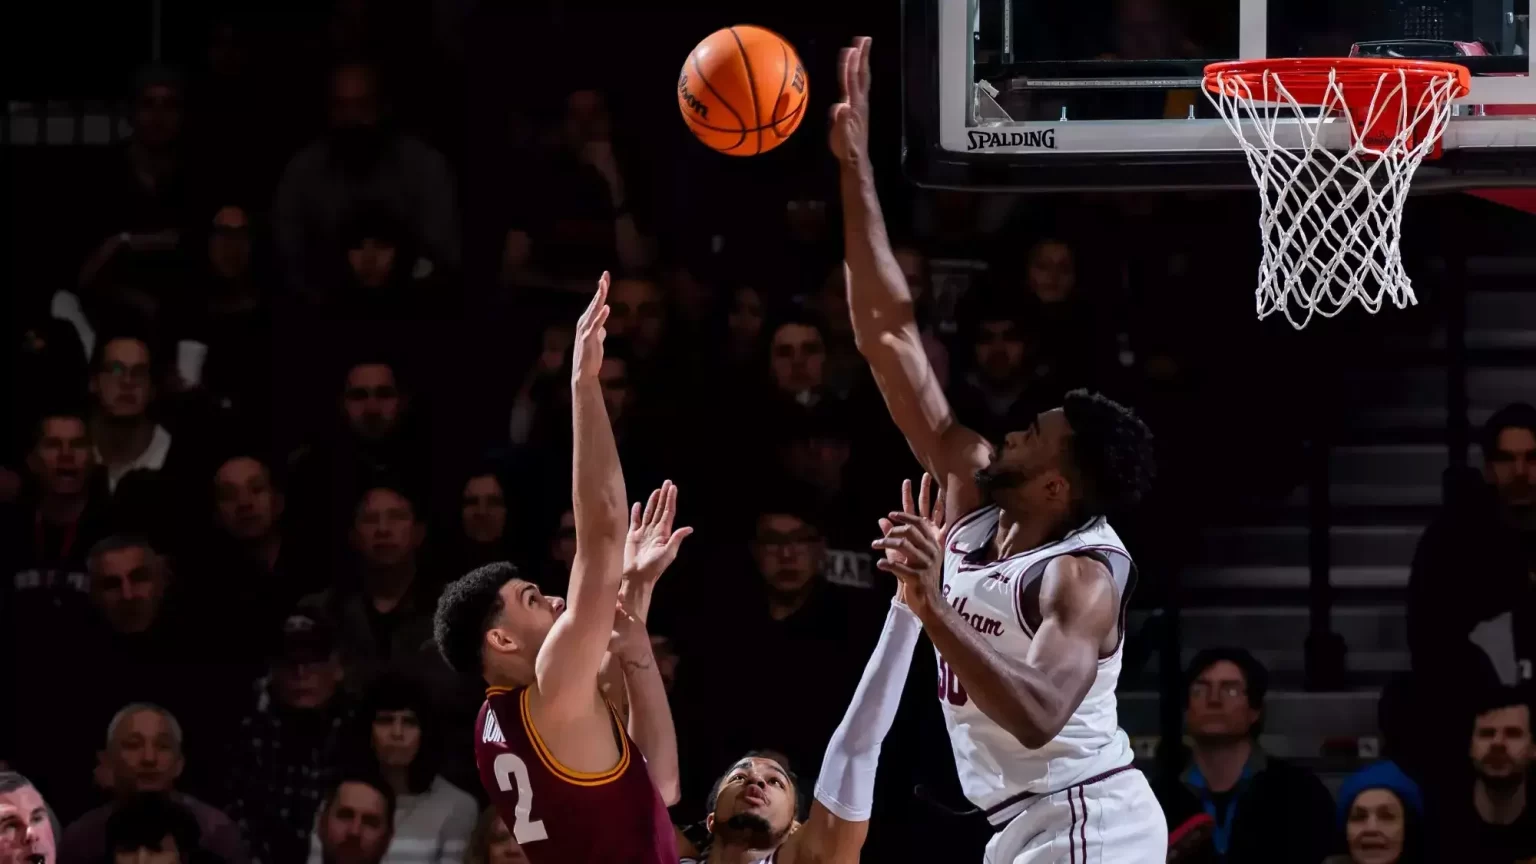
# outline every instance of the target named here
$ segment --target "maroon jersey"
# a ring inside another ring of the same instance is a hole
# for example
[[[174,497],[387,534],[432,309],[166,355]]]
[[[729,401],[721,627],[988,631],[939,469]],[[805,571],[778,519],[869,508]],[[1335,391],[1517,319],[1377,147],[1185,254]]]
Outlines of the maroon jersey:
[[[532,864],[679,864],[674,830],[662,798],[652,782],[643,757],[614,713],[614,735],[620,746],[620,759],[612,770],[596,773],[576,772],[561,766],[543,743],[530,718],[527,688],[490,688],[476,724],[475,755],[482,782],[497,811]]]

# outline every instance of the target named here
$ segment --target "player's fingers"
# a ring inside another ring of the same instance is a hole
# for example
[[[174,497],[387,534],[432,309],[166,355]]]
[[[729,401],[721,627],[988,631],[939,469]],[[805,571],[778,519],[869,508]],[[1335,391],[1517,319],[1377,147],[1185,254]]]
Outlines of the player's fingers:
[[[920,581],[922,577],[921,571],[914,569],[909,565],[885,558],[876,561],[876,568],[890,573],[904,580]]]
[[[872,37],[861,37],[857,40],[858,48],[858,55],[857,59],[858,65],[857,75],[858,79],[858,92],[862,95],[867,95],[870,85],[870,56],[872,52]]]
[[[931,510],[931,498],[932,478],[929,473],[924,472],[921,478],[920,485],[920,489],[916,512],[921,516],[925,518],[929,517]]]
[[[912,485],[910,479],[903,479],[901,490],[901,499],[903,512],[912,513],[914,509],[912,489]]]
[[[678,491],[677,486],[669,480],[664,483],[665,492],[663,499],[660,520],[664,525],[670,526],[675,517]]]
[[[856,55],[856,47],[850,47],[840,50],[838,65],[838,76],[841,89],[841,102],[847,102],[854,91],[854,82],[852,78],[853,61]]]
[[[693,533],[693,528],[685,526],[678,529],[672,533],[668,541],[668,547],[675,549],[681,544],[681,542]]]
[[[642,524],[642,509],[639,501],[632,504],[630,515],[630,531],[638,530]]]
[[[946,498],[944,490],[942,486],[935,487],[935,497],[930,521],[941,530],[946,527]]]
[[[645,504],[642,519],[642,524],[648,526],[654,521],[660,495],[660,490],[653,490],[648,497]]]
[[[886,535],[892,530],[893,524],[889,519],[881,518],[878,521],[882,536]]]

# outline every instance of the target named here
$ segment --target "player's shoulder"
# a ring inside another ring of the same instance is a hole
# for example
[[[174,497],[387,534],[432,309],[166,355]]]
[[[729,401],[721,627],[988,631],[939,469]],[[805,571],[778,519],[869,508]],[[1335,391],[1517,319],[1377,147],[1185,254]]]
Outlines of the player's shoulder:
[[[511,723],[514,727],[521,723],[521,702],[524,688],[489,688],[477,719],[476,740],[479,745],[506,745],[507,724]]]
[[[948,552],[955,554],[964,555],[974,551],[987,541],[998,523],[1000,508],[995,505],[985,505],[974,509],[952,522],[947,529]]]

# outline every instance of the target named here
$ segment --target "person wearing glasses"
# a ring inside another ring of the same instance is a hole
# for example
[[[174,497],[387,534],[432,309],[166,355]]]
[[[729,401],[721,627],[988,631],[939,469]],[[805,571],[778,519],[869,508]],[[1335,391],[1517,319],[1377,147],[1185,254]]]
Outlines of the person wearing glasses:
[[[123,477],[135,470],[158,472],[165,466],[172,444],[172,435],[152,418],[151,410],[156,394],[153,360],[148,340],[137,335],[103,334],[92,354],[93,366],[89,387],[95,404],[89,436],[95,445],[97,461],[106,467],[109,487],[114,493]]]
[[[1159,778],[1153,786],[1170,828],[1170,848],[1178,849],[1178,862],[1287,862],[1317,864],[1331,852],[1336,829],[1332,797],[1320,780],[1308,771],[1265,753],[1259,743],[1268,679],[1267,669],[1244,649],[1219,647],[1199,651],[1187,669],[1185,732],[1190,744],[1188,758],[1179,773]]]

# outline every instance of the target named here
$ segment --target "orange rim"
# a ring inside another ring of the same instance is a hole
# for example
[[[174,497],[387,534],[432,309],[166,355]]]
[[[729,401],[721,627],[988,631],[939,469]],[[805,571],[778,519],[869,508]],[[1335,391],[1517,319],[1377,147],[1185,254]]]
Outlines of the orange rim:
[[[1229,61],[1205,66],[1203,87],[1214,94],[1234,96],[1244,94],[1237,84],[1245,84],[1248,92],[1262,92],[1266,74],[1272,75],[1300,105],[1318,106],[1327,101],[1331,77],[1343,93],[1345,102],[1351,109],[1367,107],[1374,97],[1383,74],[1402,74],[1408,92],[1403,95],[1416,100],[1435,82],[1454,76],[1451,100],[1466,95],[1470,88],[1470,72],[1466,67],[1453,63],[1395,58],[1295,58]]]

